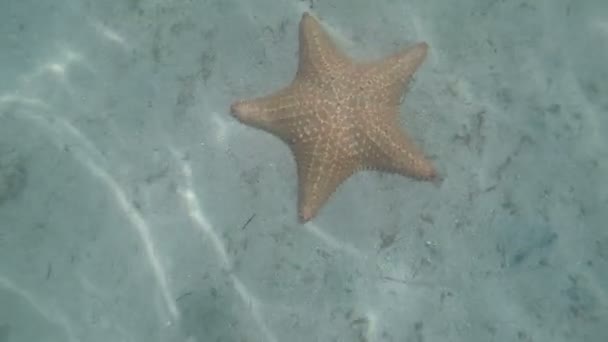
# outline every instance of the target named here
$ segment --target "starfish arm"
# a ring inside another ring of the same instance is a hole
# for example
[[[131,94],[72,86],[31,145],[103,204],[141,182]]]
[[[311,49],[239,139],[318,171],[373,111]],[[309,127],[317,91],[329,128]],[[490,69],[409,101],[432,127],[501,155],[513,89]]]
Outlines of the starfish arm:
[[[400,103],[403,91],[414,72],[417,70],[424,60],[427,54],[428,46],[426,43],[422,42],[405,49],[387,58],[380,61],[366,64],[363,69],[362,78],[370,90],[370,96],[378,98],[383,102],[389,104],[396,105]]]
[[[347,158],[338,148],[329,148],[321,142],[318,141],[305,144],[298,144],[291,146],[296,159],[298,176],[298,209],[300,221],[305,222],[313,218],[330,197],[344,181],[354,173],[357,169],[355,160]]]
[[[324,30],[318,21],[308,13],[304,13],[300,22],[299,33],[299,64],[296,78],[306,78],[327,76],[331,76],[331,73],[350,64],[349,58],[335,46],[329,36]]]
[[[364,153],[362,157],[364,168],[397,173],[402,175],[424,180],[434,180],[437,176],[436,170],[431,162],[423,153],[408,135],[404,131],[400,129],[397,122],[391,123],[377,121],[368,125],[363,135],[367,143],[368,148]]]
[[[290,141],[289,134],[293,129],[295,121],[291,120],[295,117],[294,113],[297,113],[301,102],[290,86],[270,95],[247,100],[242,100],[234,102],[231,106],[231,112],[233,116],[243,123],[271,133],[288,142]]]

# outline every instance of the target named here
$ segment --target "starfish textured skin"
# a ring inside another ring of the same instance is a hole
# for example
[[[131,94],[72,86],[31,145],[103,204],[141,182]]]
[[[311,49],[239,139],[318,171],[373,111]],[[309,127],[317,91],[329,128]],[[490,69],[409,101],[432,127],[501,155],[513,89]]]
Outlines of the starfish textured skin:
[[[421,180],[433,180],[437,178],[435,168],[413,141],[399,126],[398,117],[402,95],[411,77],[426,57],[428,46],[423,41],[379,61],[359,63],[352,60],[336,47],[316,19],[304,12],[299,25],[299,64],[295,78],[289,85],[268,96],[234,102],[231,107],[231,112],[240,122],[261,129],[277,136],[289,146],[296,160],[298,180],[298,209],[300,221],[305,222],[313,218],[339,185],[358,170],[375,170],[399,174]]]

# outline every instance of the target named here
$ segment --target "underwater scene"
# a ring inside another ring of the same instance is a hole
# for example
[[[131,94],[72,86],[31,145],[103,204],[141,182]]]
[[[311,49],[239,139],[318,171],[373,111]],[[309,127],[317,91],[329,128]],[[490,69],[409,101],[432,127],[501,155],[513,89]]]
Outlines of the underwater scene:
[[[0,342],[313,342],[608,342],[608,0],[444,0],[63,0],[59,1],[1,0],[0,5]]]

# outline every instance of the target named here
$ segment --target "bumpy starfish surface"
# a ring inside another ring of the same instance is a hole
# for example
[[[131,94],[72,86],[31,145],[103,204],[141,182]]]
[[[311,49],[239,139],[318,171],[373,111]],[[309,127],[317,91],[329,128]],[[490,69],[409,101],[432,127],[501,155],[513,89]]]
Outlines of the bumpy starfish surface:
[[[431,180],[437,176],[432,164],[399,126],[398,117],[402,94],[410,78],[425,58],[428,48],[426,43],[419,43],[380,61],[361,63],[354,62],[336,47],[318,22],[309,13],[304,13],[300,22],[299,39],[299,63],[297,73],[291,84],[271,95],[250,100],[237,101],[231,107],[232,114],[242,122],[274,134],[288,144],[294,154],[297,165],[299,188],[299,215],[301,223],[310,220],[342,182],[358,170],[370,169],[396,173],[420,179]]]

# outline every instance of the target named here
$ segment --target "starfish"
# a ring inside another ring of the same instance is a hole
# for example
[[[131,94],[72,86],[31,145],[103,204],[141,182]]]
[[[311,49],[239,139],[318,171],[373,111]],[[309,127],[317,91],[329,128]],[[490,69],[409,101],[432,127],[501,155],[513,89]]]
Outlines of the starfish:
[[[402,95],[412,75],[426,57],[428,46],[423,41],[384,59],[372,62],[355,62],[338,49],[316,19],[304,12],[299,25],[299,63],[294,80],[287,86],[270,95],[253,99],[237,101],[231,105],[231,112],[240,122],[266,131],[280,138],[289,146],[296,160],[298,183],[298,209],[300,222],[304,223],[314,217],[329,198],[345,180],[359,170],[375,170],[399,174],[422,180],[435,180],[438,174],[432,164],[404,131],[399,128],[398,115]]]

